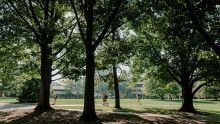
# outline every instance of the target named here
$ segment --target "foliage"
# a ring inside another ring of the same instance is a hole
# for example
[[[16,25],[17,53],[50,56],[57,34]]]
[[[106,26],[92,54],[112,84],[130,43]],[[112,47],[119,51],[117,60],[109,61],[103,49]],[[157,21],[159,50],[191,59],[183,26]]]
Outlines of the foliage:
[[[220,86],[219,82],[215,82],[215,84],[210,86],[205,87],[203,93],[204,97],[207,98],[214,98],[216,101],[220,96]]]
[[[40,80],[35,78],[28,80],[23,82],[17,89],[17,93],[16,96],[18,101],[22,103],[33,103],[38,102],[39,96]]]
[[[220,9],[219,5],[219,1],[211,0],[212,1],[203,0],[199,1],[189,0],[185,0],[185,3],[188,11],[188,15],[189,17],[192,21],[195,27],[201,35],[206,41],[206,42],[213,50],[218,56],[220,56],[219,39],[219,33],[220,31],[219,26],[220,24],[219,19]]]
[[[147,79],[144,83],[144,91],[146,95],[151,96],[155,96],[160,97],[163,101],[163,97],[166,93],[165,86],[167,85],[163,83],[152,79],[148,80]]]
[[[65,88],[69,90],[70,90],[71,94],[75,95],[74,96],[74,97],[79,98],[83,98],[84,91],[85,85],[84,87],[85,83],[84,85],[85,81],[84,83],[84,77],[82,77],[77,80],[65,79],[64,82],[66,84]]]
[[[140,24],[143,31],[140,35],[139,41],[137,41],[140,47],[138,49],[139,53],[136,58],[140,59],[133,62],[143,63],[145,64],[139,64],[133,63],[136,65],[145,65],[143,66],[149,69],[146,71],[143,70],[141,71],[153,76],[157,79],[164,80],[165,82],[169,82],[176,81],[181,87],[185,82],[181,82],[187,78],[190,80],[192,85],[199,80],[204,80],[210,78],[207,76],[218,74],[216,73],[210,73],[211,66],[218,65],[213,63],[214,61],[219,62],[218,58],[214,57],[212,52],[207,47],[205,43],[200,42],[204,40],[196,31],[191,23],[189,18],[187,18],[185,14],[186,8],[182,4],[180,1],[173,4],[168,3],[170,2],[160,3],[161,7],[159,8],[152,9],[152,12],[158,12],[160,15],[155,15]],[[142,38],[145,37],[145,40]]]

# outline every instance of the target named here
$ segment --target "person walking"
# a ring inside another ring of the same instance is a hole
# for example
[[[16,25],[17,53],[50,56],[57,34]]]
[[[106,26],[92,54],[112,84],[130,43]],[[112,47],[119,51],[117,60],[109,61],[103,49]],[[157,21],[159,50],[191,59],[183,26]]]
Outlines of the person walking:
[[[141,101],[141,95],[139,94],[137,94],[137,105],[141,105],[140,99]]]
[[[103,105],[107,105],[108,107],[107,97],[108,99],[108,97],[105,93],[102,97],[103,101]]]
[[[55,95],[54,100],[55,101],[51,104],[54,105],[56,104],[56,101],[58,97],[59,96]]]

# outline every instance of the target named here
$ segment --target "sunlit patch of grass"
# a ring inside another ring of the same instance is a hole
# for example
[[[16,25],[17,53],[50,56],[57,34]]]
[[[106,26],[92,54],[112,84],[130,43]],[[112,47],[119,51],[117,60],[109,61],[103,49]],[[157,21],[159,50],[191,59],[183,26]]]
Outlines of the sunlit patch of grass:
[[[19,102],[15,99],[17,98],[4,97],[0,97],[0,103],[14,103]]]

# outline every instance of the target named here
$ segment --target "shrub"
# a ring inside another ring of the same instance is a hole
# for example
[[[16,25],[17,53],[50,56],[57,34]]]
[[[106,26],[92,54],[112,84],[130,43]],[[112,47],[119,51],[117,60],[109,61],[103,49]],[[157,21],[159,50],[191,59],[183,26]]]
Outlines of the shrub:
[[[29,80],[28,80],[22,83],[20,87],[18,87],[18,91],[16,96],[18,101],[22,103],[33,103],[37,102],[39,97],[39,93],[40,79],[36,79],[34,78]]]

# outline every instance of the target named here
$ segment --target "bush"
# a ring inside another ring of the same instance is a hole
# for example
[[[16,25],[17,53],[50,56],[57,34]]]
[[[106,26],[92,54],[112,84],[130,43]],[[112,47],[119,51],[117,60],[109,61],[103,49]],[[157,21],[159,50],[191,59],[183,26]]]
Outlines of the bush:
[[[18,89],[17,95],[16,96],[18,101],[22,103],[33,103],[37,102],[39,97],[39,93],[40,79],[36,79],[34,78],[29,80],[28,80],[24,82],[21,85]]]

